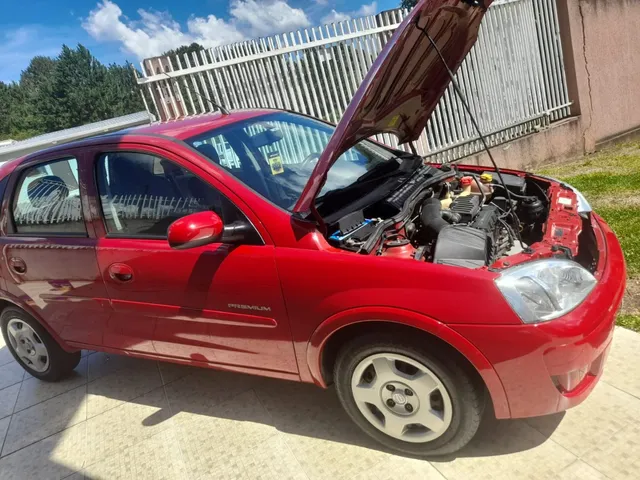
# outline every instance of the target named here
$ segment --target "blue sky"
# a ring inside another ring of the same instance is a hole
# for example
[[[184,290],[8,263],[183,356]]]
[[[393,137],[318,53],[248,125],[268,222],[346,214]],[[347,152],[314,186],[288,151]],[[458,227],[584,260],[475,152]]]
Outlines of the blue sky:
[[[0,82],[18,80],[21,72],[35,55],[57,56],[63,43],[74,47],[78,42],[86,46],[104,63],[122,63],[126,60],[136,63],[144,57],[155,55],[180,44],[195,41],[210,46],[298,28],[377,12],[399,6],[400,0],[155,0],[27,0],[23,2],[16,0],[4,0],[0,20]]]

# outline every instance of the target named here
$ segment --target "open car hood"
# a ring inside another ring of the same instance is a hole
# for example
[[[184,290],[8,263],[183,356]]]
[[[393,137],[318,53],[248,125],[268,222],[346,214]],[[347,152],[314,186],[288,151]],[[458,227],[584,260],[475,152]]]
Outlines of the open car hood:
[[[399,26],[370,69],[347,108],[335,131],[321,155],[307,184],[294,208],[295,213],[304,214],[314,211],[314,202],[326,179],[328,171],[339,156],[362,139],[381,133],[397,134],[400,144],[418,139],[429,118],[451,81],[446,68],[424,31],[428,33],[438,47],[450,69],[456,71],[476,41],[480,23],[492,0],[421,0]]]

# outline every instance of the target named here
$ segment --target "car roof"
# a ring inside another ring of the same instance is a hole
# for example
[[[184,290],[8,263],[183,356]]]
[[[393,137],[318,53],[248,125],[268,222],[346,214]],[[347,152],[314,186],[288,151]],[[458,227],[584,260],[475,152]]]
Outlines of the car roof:
[[[102,135],[94,136],[44,149],[10,161],[5,162],[0,165],[0,179],[5,177],[14,170],[16,166],[23,162],[40,155],[86,146],[98,144],[103,140],[112,142],[116,139],[121,139],[127,135],[144,136],[162,136],[182,140],[198,135],[212,129],[221,127],[267,114],[281,112],[281,110],[269,109],[249,109],[245,110],[234,110],[227,114],[222,114],[218,112],[143,126],[134,127]]]
[[[235,110],[227,114],[216,113],[201,115],[183,119],[134,127],[116,132],[120,134],[153,135],[162,135],[182,140],[198,135],[214,128],[217,128],[266,114],[278,112],[280,110],[260,109],[253,109],[251,110]]]

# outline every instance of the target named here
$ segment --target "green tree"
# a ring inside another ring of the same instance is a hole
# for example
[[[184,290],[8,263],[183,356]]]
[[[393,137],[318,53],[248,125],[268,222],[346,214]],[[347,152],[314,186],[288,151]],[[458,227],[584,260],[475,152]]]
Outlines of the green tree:
[[[418,0],[402,0],[400,5],[401,7],[402,8],[409,9],[409,10],[415,7],[417,3]]]
[[[206,49],[204,47],[196,42],[194,42],[189,45],[184,45],[177,48],[169,50],[163,53],[162,56],[168,56],[174,69],[175,70],[179,68],[175,57],[179,56],[182,68],[187,68],[184,59],[184,53],[188,54],[189,62],[193,63],[192,57],[192,53],[201,51]],[[208,60],[209,58],[208,52],[204,52]],[[199,57],[199,63],[201,60]]]
[[[107,69],[82,45],[78,45],[77,49],[72,49],[63,44],[50,84],[40,91],[38,105],[45,113],[45,127],[50,131],[68,128],[100,120],[107,117],[108,113],[106,94],[104,90]]]
[[[38,99],[38,106],[45,113],[45,124],[48,131],[69,128],[141,110],[143,106],[140,96],[135,90],[133,73],[130,67],[113,65],[107,68],[94,57],[86,47],[79,45],[74,50],[65,45],[57,60],[52,76],[51,82],[41,89]]]
[[[104,88],[106,100],[110,108],[109,114],[111,117],[124,115],[136,112],[144,109],[144,105],[141,99],[140,90],[135,80],[133,69],[132,65],[127,61],[124,66],[115,64],[110,65],[107,69]]]
[[[45,56],[37,56],[32,58],[28,66],[21,74],[19,83],[21,87],[30,90],[38,90],[41,86],[49,81],[51,75],[55,69],[56,65],[56,60]]]
[[[47,88],[50,83],[56,67],[56,60],[48,57],[40,56],[36,56],[31,61],[29,65],[22,73],[20,77],[19,85],[23,98],[22,105],[18,107],[22,110],[23,117],[23,130],[28,133],[45,131],[46,127],[44,120],[43,112],[38,110],[38,104],[37,100],[41,94],[42,90]]]
[[[10,111],[11,107],[10,100],[10,96],[9,92],[10,86],[3,82],[0,82],[0,139],[10,138]]]
[[[139,111],[145,109],[136,82],[131,64],[103,66],[83,45],[78,45],[75,49],[64,46],[58,58],[34,57],[27,68],[22,72],[19,82],[5,83],[0,82],[0,139],[12,138],[21,139],[44,133],[77,126]]]
[[[18,140],[23,139],[41,133],[40,131],[33,129],[29,116],[29,108],[28,99],[18,83],[13,82],[9,84],[0,83],[0,139],[5,139],[10,138]]]

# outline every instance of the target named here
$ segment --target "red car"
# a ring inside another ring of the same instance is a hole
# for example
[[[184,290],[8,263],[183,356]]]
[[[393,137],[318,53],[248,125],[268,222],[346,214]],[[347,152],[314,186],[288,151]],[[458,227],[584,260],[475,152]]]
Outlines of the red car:
[[[416,140],[450,80],[446,67],[455,70],[473,45],[484,10],[482,2],[455,0],[422,1],[408,16],[371,69],[337,127],[291,112],[262,110],[216,114],[135,129],[63,145],[0,166],[1,322],[6,344],[20,364],[34,377],[54,382],[78,365],[81,348],[313,383],[323,388],[333,383],[348,414],[368,434],[393,449],[420,455],[450,454],[465,445],[476,432],[486,403],[498,418],[516,418],[556,413],[580,403],[593,389],[603,369],[625,283],[625,266],[620,244],[611,230],[572,186],[533,174],[474,166],[425,164],[421,157],[368,141],[370,135],[393,132],[402,143]]]

